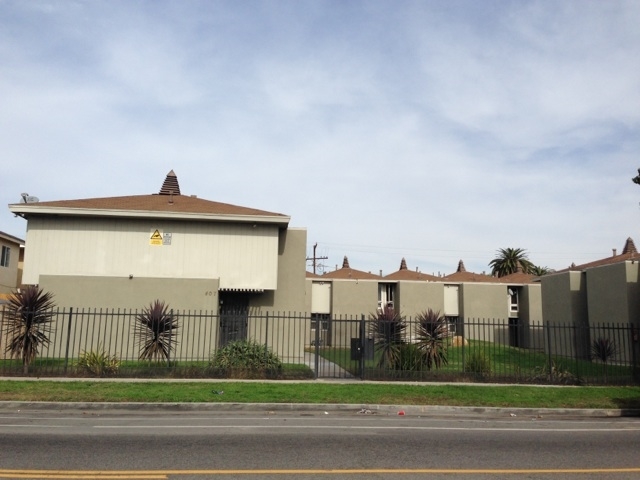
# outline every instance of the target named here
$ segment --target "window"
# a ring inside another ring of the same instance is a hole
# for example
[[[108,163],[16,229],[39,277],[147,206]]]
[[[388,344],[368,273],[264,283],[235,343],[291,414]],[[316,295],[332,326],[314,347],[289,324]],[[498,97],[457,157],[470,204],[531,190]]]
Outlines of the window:
[[[518,301],[518,292],[516,289],[510,288],[508,289],[509,297],[509,312],[512,313],[517,313],[519,308]]]
[[[6,246],[2,246],[2,250],[0,260],[0,266],[5,267],[9,267],[10,261],[10,248]]]
[[[387,307],[394,308],[395,284],[391,283],[380,283],[379,286],[378,311],[382,312],[386,306]]]

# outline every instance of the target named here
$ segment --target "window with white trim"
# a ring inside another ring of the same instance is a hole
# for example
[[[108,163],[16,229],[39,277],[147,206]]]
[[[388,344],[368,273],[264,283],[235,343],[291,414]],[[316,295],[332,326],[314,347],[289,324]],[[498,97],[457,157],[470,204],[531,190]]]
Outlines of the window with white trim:
[[[0,266],[5,267],[9,267],[10,263],[10,248],[6,246],[2,246],[2,250],[0,258]]]
[[[513,288],[509,288],[508,290],[509,296],[509,309],[510,313],[517,313],[519,309],[518,294],[518,293],[517,289]]]
[[[394,302],[396,283],[379,283],[378,306],[378,311],[381,312],[387,307],[394,308]]]

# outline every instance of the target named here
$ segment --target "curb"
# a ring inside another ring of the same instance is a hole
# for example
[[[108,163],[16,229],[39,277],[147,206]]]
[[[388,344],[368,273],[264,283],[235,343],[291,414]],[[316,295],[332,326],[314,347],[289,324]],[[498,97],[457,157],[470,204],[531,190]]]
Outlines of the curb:
[[[32,402],[0,401],[0,411],[39,411],[72,410],[99,412],[149,412],[153,411],[166,412],[240,412],[274,414],[278,412],[296,412],[319,415],[332,413],[348,414],[426,416],[440,417],[444,416],[527,417],[539,418],[552,417],[607,418],[620,417],[640,417],[640,410],[634,409],[567,409],[533,408],[475,407],[420,405],[341,404],[272,403],[183,403],[105,402]]]

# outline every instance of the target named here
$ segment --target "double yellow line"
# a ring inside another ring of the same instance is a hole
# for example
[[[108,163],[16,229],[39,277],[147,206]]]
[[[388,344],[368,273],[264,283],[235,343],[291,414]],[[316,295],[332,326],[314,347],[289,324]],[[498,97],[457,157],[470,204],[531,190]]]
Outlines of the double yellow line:
[[[221,469],[195,470],[37,470],[15,469],[0,469],[0,478],[23,479],[110,480],[165,480],[172,476],[187,476],[258,475],[334,475],[411,474],[502,475],[561,474],[607,474],[640,473],[640,467],[632,468],[584,468],[562,469],[439,469],[435,468],[423,469],[282,469],[227,470]]]

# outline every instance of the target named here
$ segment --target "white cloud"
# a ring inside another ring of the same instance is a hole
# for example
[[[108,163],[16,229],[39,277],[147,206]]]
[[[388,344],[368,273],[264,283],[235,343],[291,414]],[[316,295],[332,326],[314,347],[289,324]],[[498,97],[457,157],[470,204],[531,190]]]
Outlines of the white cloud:
[[[484,271],[498,247],[526,247],[533,261],[556,269],[605,256],[638,232],[638,188],[629,181],[637,169],[640,121],[639,7],[637,2],[616,1],[461,2],[245,2],[0,2],[0,150],[8,160],[0,196],[5,203],[15,202],[23,189],[46,200],[157,192],[168,170],[175,169],[183,191],[207,198],[291,214],[293,225],[308,227],[310,248],[317,240],[332,267],[348,255],[354,269],[396,271],[401,258],[425,271],[451,273],[462,258],[469,270]],[[0,230],[24,237],[24,222],[7,213],[0,217]]]

